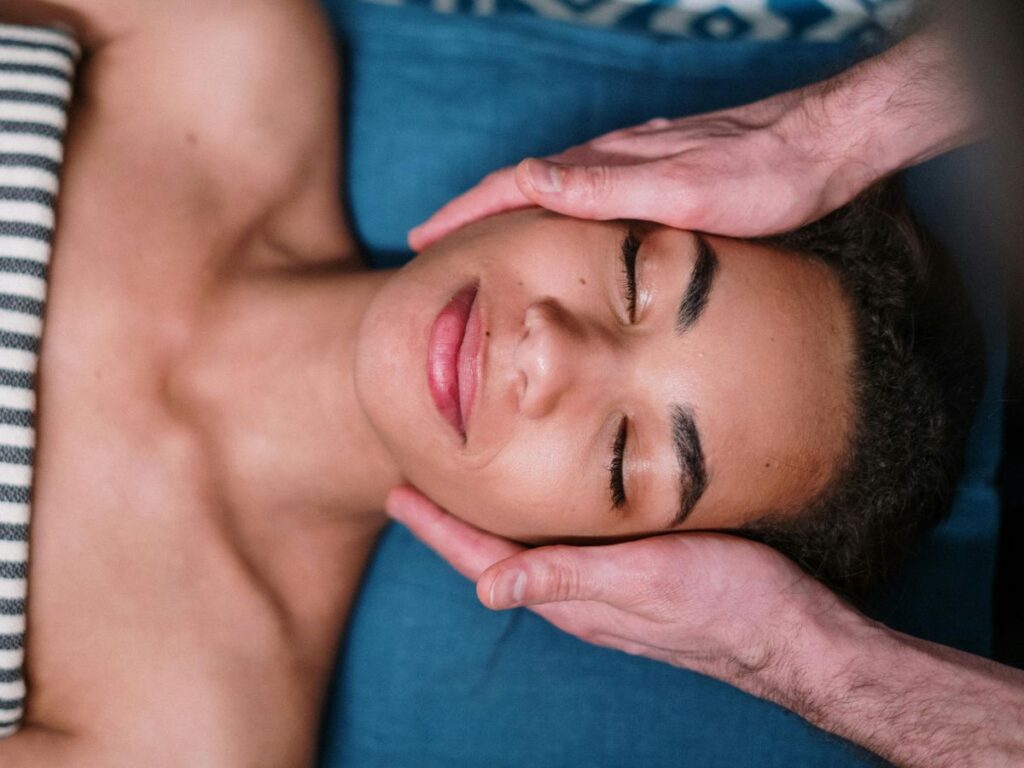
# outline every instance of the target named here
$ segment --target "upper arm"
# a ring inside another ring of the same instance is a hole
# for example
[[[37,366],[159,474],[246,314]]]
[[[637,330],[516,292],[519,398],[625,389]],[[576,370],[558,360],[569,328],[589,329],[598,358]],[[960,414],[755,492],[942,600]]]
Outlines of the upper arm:
[[[87,48],[92,48],[130,29],[140,18],[148,0],[4,0],[0,9],[0,23],[22,24],[32,26],[60,26],[67,29]]]
[[[189,4],[177,0],[0,0],[0,20],[40,23],[57,21],[72,25],[87,54],[79,69],[63,179],[68,193],[85,173],[90,191],[79,196],[95,210],[116,214],[122,225],[111,232],[124,232],[124,220],[144,222],[150,234],[160,226],[184,228],[192,242],[204,223],[219,230],[238,226],[248,231],[254,217],[288,204],[290,213],[276,218],[298,223],[303,244],[317,231],[329,231],[332,244],[338,227],[324,223],[340,218],[337,173],[339,147],[337,102],[339,70],[328,28],[315,0],[204,0]],[[275,226],[275,242],[297,240]],[[65,226],[69,211],[62,211]]]

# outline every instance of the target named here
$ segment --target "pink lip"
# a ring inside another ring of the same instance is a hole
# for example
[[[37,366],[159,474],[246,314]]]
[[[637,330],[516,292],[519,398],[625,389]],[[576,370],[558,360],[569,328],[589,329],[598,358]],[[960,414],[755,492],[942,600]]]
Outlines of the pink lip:
[[[432,326],[428,346],[427,374],[430,393],[439,412],[464,440],[467,424],[471,414],[480,374],[481,320],[476,298],[478,288],[475,284],[459,291],[439,313]]]

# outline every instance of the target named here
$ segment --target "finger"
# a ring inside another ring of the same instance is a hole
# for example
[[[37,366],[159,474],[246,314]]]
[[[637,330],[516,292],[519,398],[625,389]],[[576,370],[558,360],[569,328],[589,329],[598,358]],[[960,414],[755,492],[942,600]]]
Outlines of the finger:
[[[630,601],[633,588],[628,579],[620,578],[619,565],[612,547],[548,546],[525,551],[494,564],[484,571],[477,583],[477,595],[483,604],[495,610],[524,606],[533,606],[570,601],[596,601],[614,604]]]
[[[499,170],[487,176],[473,188],[452,200],[436,212],[425,222],[409,231],[408,240],[410,247],[415,251],[419,252],[461,227],[472,222],[503,211],[531,205],[515,184],[514,169],[510,167]]]
[[[392,490],[386,499],[385,508],[389,515],[409,528],[414,535],[439,554],[460,573],[474,581],[490,566],[522,551],[523,547],[500,537],[487,533],[452,516],[410,486],[404,486]]]
[[[531,201],[550,210],[581,218],[604,220],[627,218],[643,219],[681,228],[700,228],[691,214],[694,197],[686,182],[669,161],[654,161],[623,165],[576,165],[558,164],[530,158],[519,164],[516,169],[516,181],[523,195]]]

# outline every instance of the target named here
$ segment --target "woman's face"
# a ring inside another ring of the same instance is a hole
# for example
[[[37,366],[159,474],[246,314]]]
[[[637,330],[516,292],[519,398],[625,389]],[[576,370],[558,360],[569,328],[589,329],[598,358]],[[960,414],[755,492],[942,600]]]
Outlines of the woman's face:
[[[677,528],[733,528],[768,512],[798,508],[829,483],[846,445],[851,419],[852,322],[836,277],[818,261],[753,244],[644,224],[579,221],[532,209],[489,218],[450,236],[399,271],[374,299],[359,330],[355,375],[357,395],[366,414],[408,481],[451,512],[487,530],[525,541],[587,537],[623,537]]]

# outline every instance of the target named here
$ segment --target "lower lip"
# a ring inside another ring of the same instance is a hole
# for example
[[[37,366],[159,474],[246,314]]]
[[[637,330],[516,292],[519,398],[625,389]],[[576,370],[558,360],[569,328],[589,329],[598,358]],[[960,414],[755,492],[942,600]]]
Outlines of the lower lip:
[[[427,374],[430,393],[439,412],[461,438],[465,439],[465,426],[470,416],[479,377],[479,358],[481,327],[479,311],[474,311],[477,286],[473,285],[459,291],[440,312],[432,325],[428,346]]]

